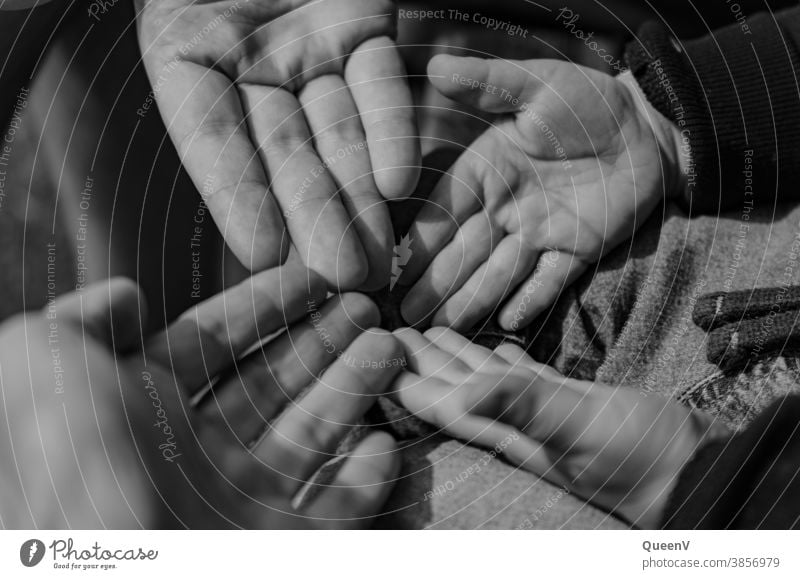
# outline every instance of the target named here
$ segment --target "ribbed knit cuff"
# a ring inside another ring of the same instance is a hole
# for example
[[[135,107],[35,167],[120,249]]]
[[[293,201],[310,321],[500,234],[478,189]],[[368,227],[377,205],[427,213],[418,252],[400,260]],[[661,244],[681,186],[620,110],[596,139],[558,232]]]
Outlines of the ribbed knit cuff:
[[[774,15],[760,14],[750,18],[746,29],[736,23],[699,39],[682,43],[673,38],[662,25],[651,21],[642,27],[636,40],[628,44],[625,56],[629,67],[653,106],[678,126],[683,138],[683,154],[689,153],[691,158],[684,201],[686,210],[692,212],[713,212],[749,203],[749,209],[773,203],[779,190],[781,199],[800,197],[800,92],[795,72],[800,64],[800,55],[791,34],[785,33],[784,27],[800,28],[800,10],[795,8]]]

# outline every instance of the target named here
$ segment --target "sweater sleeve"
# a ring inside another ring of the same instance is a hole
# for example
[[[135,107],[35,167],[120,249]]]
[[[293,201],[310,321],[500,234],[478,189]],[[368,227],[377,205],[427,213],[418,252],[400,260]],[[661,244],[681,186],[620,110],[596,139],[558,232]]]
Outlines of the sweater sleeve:
[[[702,447],[682,472],[669,500],[662,523],[663,528],[682,529],[753,529],[757,528],[774,529],[800,528],[800,395],[780,398],[758,416],[746,430],[728,439],[711,442]]]
[[[625,57],[629,67],[653,106],[678,125],[682,139],[681,153],[690,158],[683,204],[689,213],[712,213],[731,208],[770,206],[777,201],[800,198],[800,54],[800,6],[776,13],[761,13],[695,40],[683,42],[676,40],[663,25],[652,21],[644,25],[635,39],[626,46]]]

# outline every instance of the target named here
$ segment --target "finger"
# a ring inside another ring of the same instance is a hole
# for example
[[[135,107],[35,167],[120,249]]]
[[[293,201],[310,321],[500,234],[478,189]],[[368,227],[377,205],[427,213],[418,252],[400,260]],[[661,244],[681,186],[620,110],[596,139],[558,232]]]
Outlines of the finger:
[[[253,450],[254,455],[277,473],[284,476],[285,490],[294,493],[320,465],[330,458],[337,445],[381,394],[387,389],[402,365],[402,347],[392,335],[381,330],[371,330],[357,338],[342,357],[336,361],[310,389],[302,399],[287,410]]]
[[[425,332],[425,337],[442,350],[451,354],[467,364],[474,371],[501,372],[509,369],[509,366],[503,358],[497,355],[491,350],[472,342],[468,339],[455,331],[445,327],[434,327]]]
[[[422,419],[441,428],[451,435],[472,444],[498,449],[512,462],[557,484],[563,484],[567,482],[553,468],[552,449],[522,433],[513,425],[484,416],[475,411],[475,407],[485,399],[492,403],[497,380],[483,383],[472,381],[455,386],[436,378],[420,376],[410,372],[403,372],[395,381],[390,395],[391,399]]]
[[[349,293],[329,299],[318,310],[316,306],[309,307],[309,318],[294,325],[286,332],[236,365],[235,373],[214,386],[209,395],[198,408],[206,417],[232,433],[241,444],[247,444],[259,436],[273,419],[317,378],[367,328],[375,326],[380,320],[378,309],[370,299],[361,294]]]
[[[541,255],[534,271],[527,282],[523,283],[503,308],[498,318],[501,327],[506,330],[516,331],[529,325],[539,315],[553,304],[562,291],[573,283],[586,269],[587,265],[581,260],[572,255],[556,251],[547,251]]]
[[[187,311],[165,331],[158,334],[149,341],[146,348],[147,358],[171,369],[192,396],[219,373],[229,367],[249,349],[275,332],[306,315],[309,303],[321,303],[325,296],[325,284],[321,278],[300,264],[293,264],[259,273]]]
[[[432,320],[432,325],[446,325],[461,331],[467,330],[484,317],[490,314],[530,273],[534,266],[537,254],[520,241],[519,235],[511,235],[503,239],[488,259],[452,297],[437,311]]]
[[[159,109],[185,169],[202,195],[228,246],[245,266],[255,271],[279,265],[285,257],[289,246],[283,241],[284,226],[279,207],[267,189],[267,179],[247,129],[239,95],[225,74],[187,61],[178,61],[174,69],[164,72],[156,81],[161,88],[156,93]]]
[[[428,75],[432,84],[447,97],[490,113],[509,113],[518,112],[535,99],[537,93],[545,87],[549,72],[555,61],[546,60],[528,61],[516,61],[501,59],[488,59],[441,54],[433,57],[428,63]]]
[[[464,389],[467,395],[464,403],[475,415],[502,422],[517,429],[538,441],[547,444],[553,448],[565,448],[576,443],[597,416],[598,408],[589,392],[590,387],[572,388],[569,383],[576,382],[565,378],[551,379],[543,374],[531,373],[512,373],[481,384],[477,377],[472,381],[473,387]]]
[[[287,229],[304,263],[323,276],[331,287],[342,289],[353,289],[363,282],[367,273],[366,261],[357,232],[350,226],[350,218],[337,193],[337,187],[313,148],[308,126],[295,96],[285,90],[255,85],[243,85],[241,90],[244,105],[248,112],[248,125],[253,138],[259,145],[259,154],[270,175],[272,189],[283,211]]]
[[[464,151],[449,170],[439,180],[420,210],[409,231],[413,252],[403,274],[402,280],[404,285],[409,285],[418,279],[434,258],[451,240],[459,228],[470,217],[483,208],[483,190],[476,167],[480,167],[485,161],[478,148],[473,147]]]
[[[345,77],[361,117],[369,145],[369,152],[376,183],[381,194],[388,199],[405,198],[413,192],[419,177],[421,155],[412,97],[402,60],[393,41],[385,36],[371,39],[362,43],[351,54],[345,67]]]
[[[461,288],[478,267],[487,260],[503,234],[495,229],[487,213],[479,212],[468,219],[458,230],[454,238],[442,249],[408,293],[401,306],[403,317],[408,324],[415,325],[421,323],[434,314],[444,301]]]
[[[483,384],[470,380],[461,380],[455,383],[435,376],[424,376],[406,370],[395,379],[388,397],[419,418],[438,427],[453,436],[474,444],[493,445],[495,440],[507,435],[512,430],[510,426],[473,412],[469,406],[474,404],[475,397],[486,389]],[[494,379],[484,376],[482,377],[490,380]]]
[[[119,277],[90,285],[81,292],[73,292],[60,297],[56,301],[45,308],[45,315],[48,319],[62,321],[80,328],[94,339],[113,348],[115,351],[122,352],[132,348],[141,343],[143,330],[147,324],[147,310],[144,296],[135,282],[126,278]]]
[[[470,367],[452,354],[441,349],[415,329],[411,328],[402,328],[394,331],[394,335],[404,347],[406,359],[410,370],[422,376],[435,376],[453,382],[458,382],[471,374]]]
[[[355,228],[366,256],[369,273],[362,287],[370,291],[383,287],[389,281],[393,235],[388,209],[378,191],[373,178],[366,137],[354,102],[347,86],[339,75],[325,75],[309,82],[298,96],[314,139],[315,147],[336,183],[340,197],[351,219],[351,226]]]
[[[394,440],[387,433],[377,432],[365,438],[348,458],[329,486],[322,489],[320,495],[306,510],[306,514],[315,519],[322,527],[341,528],[367,528],[386,502],[399,472],[401,462]]]
[[[514,367],[518,366],[527,368],[538,374],[542,374],[546,378],[553,380],[564,379],[563,375],[555,369],[550,366],[536,362],[522,347],[510,342],[505,342],[495,348],[494,352]]]

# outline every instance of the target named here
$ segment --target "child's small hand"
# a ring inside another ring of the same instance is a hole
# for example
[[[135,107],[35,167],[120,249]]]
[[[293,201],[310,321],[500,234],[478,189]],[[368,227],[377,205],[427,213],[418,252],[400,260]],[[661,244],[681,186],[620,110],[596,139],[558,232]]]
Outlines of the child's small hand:
[[[516,345],[504,344],[492,351],[474,344],[448,328],[433,328],[423,335],[412,329],[399,330],[394,334],[405,344],[408,369],[395,380],[392,397],[412,412],[460,439],[494,449],[512,462],[641,527],[657,527],[670,492],[683,467],[711,430],[724,431],[711,417],[657,396],[646,396],[629,388],[617,388],[568,378],[549,367],[536,362]]]
[[[400,282],[416,282],[403,304],[403,316],[412,325],[432,318],[432,323],[466,330],[510,297],[498,316],[501,326],[512,331],[525,326],[554,301],[560,291],[588,267],[633,233],[666,194],[672,195],[680,189],[679,130],[650,106],[628,73],[615,77],[570,63],[550,60],[506,61],[438,55],[427,68],[432,84],[447,96],[487,112],[508,114],[489,128],[465,151],[434,189],[410,232],[413,254]]]

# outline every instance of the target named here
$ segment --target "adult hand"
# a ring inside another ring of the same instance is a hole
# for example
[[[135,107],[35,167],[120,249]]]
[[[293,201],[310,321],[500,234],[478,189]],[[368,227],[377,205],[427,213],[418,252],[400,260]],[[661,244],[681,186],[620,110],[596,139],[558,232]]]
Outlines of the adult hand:
[[[592,264],[635,231],[661,199],[680,190],[679,130],[650,106],[627,73],[615,78],[568,62],[547,60],[511,61],[439,56],[430,61],[428,71],[431,82],[445,95],[487,112],[506,114],[468,148],[435,187],[410,232],[412,256],[400,282],[413,285],[403,304],[403,315],[410,325],[427,321],[466,330],[505,301],[499,313],[500,326],[511,331],[525,326],[554,301],[560,291]]]
[[[290,266],[265,271],[189,311],[163,332],[149,339],[142,354],[140,330],[147,316],[135,284],[119,279],[58,300],[41,315],[28,315],[6,325],[0,333],[0,368],[4,395],[0,444],[0,471],[4,480],[0,513],[6,527],[229,527],[364,526],[383,504],[399,467],[392,438],[383,433],[370,434],[354,449],[332,481],[317,487],[299,511],[291,502],[322,463],[332,457],[338,443],[391,381],[399,364],[376,370],[370,362],[398,358],[403,350],[390,334],[376,330],[364,335],[361,329],[379,321],[376,308],[364,295],[346,294],[324,303],[325,283],[303,267]],[[252,347],[285,325],[291,328],[262,346]],[[210,391],[200,395],[208,380],[214,381]]]
[[[436,327],[423,334],[408,328],[394,333],[405,345],[409,369],[396,379],[392,396],[410,411],[459,438],[497,450],[510,461],[643,528],[657,527],[679,473],[706,438],[724,434],[726,429],[709,416],[657,396],[647,396],[635,390],[566,378],[554,369],[538,363],[516,345],[505,343],[492,351],[475,344],[450,329]]]
[[[182,160],[232,251],[250,269],[259,270],[282,263],[289,249],[284,227],[304,262],[337,289],[376,289],[389,282],[393,239],[388,211],[381,198],[398,198],[411,193],[418,177],[419,151],[411,97],[402,62],[391,38],[395,33],[395,6],[391,0],[227,0],[220,2],[195,2],[188,0],[136,0],[141,50],[161,114]]]

